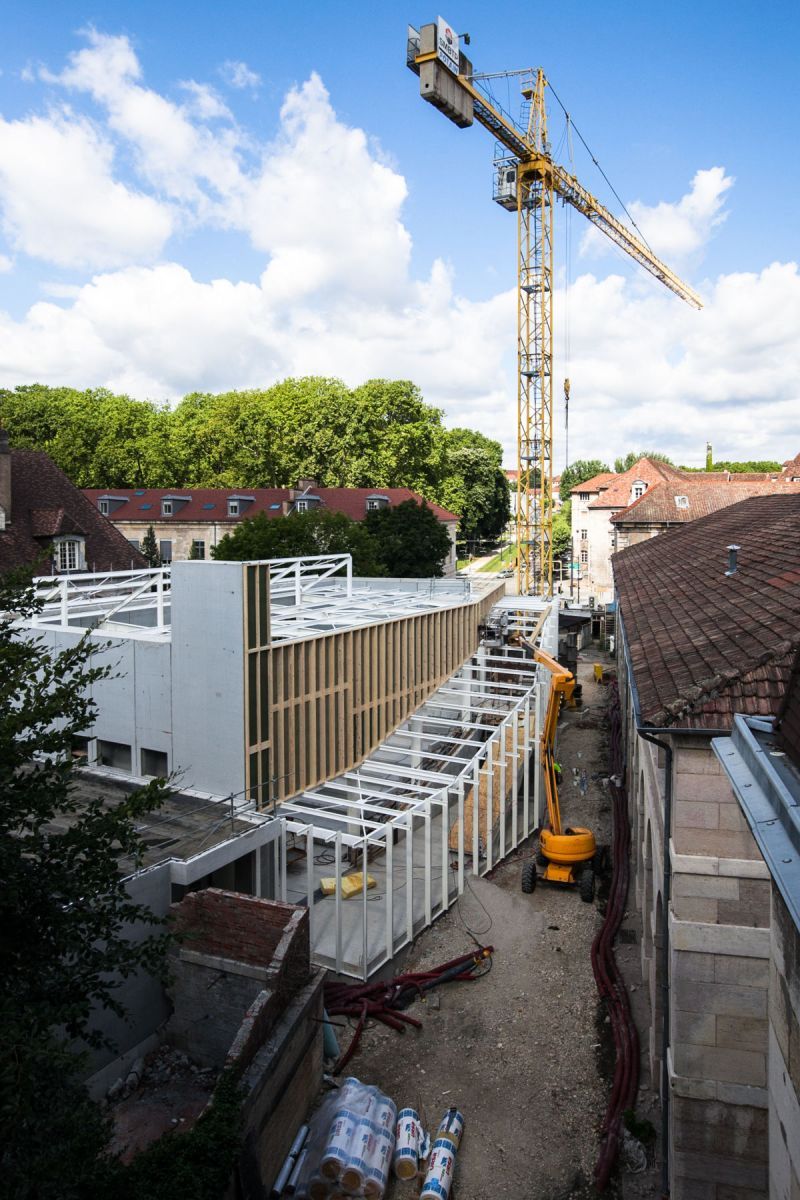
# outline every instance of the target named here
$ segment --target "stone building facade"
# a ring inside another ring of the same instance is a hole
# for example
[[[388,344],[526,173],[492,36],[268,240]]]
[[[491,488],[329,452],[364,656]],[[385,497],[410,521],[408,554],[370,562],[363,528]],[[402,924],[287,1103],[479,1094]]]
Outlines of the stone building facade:
[[[770,962],[776,956],[770,869],[716,746],[739,712],[758,722],[774,721],[785,698],[800,640],[795,599],[775,561],[800,582],[800,497],[795,493],[748,500],[615,556],[614,565],[620,608],[618,671],[626,734],[626,774],[634,851],[635,898],[642,915],[642,973],[650,997],[649,1066],[668,1116],[666,1146],[670,1193],[677,1200],[751,1198],[770,1194],[772,1056]],[[739,549],[734,573],[725,574],[734,533]]]

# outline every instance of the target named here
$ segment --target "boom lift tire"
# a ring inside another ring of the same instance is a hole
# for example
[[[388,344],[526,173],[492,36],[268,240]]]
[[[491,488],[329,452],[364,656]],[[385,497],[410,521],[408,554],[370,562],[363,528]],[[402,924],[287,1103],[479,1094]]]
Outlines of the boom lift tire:
[[[595,872],[590,864],[581,873],[579,881],[579,893],[582,901],[586,903],[592,903],[594,899],[595,881]]]
[[[534,892],[537,881],[536,863],[532,860],[530,860],[523,865],[521,876],[521,889],[524,893],[529,894]]]

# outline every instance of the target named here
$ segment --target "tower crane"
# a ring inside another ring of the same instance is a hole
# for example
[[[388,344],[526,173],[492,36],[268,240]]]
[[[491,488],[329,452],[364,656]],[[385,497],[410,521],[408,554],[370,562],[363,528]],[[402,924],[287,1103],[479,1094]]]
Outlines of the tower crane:
[[[517,342],[518,405],[518,486],[516,524],[516,569],[519,594],[552,594],[553,573],[552,534],[553,350],[553,210],[556,196],[579,212],[676,295],[698,309],[703,307],[699,296],[655,256],[647,244],[603,206],[572,174],[553,160],[547,130],[545,92],[548,85],[542,69],[499,73],[521,75],[523,107],[519,121],[505,112],[492,97],[486,81],[497,76],[476,75],[461,46],[469,44],[469,35],[460,35],[439,16],[438,22],[408,29],[406,62],[420,78],[420,95],[462,129],[479,121],[499,142],[493,197],[503,208],[517,213],[518,305]]]

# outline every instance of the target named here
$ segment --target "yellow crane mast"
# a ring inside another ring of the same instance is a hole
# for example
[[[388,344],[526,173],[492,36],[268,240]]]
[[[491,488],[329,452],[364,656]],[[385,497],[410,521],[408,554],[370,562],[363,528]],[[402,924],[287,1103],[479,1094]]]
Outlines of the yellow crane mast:
[[[553,570],[552,538],[553,348],[553,210],[556,195],[583,215],[670,290],[696,308],[703,307],[697,294],[652,253],[648,245],[610,212],[564,168],[553,161],[548,140],[545,95],[547,81],[542,70],[502,73],[522,76],[523,118],[519,121],[506,114],[490,96],[484,82],[491,77],[476,75],[460,44],[469,45],[468,35],[460,35],[440,17],[436,23],[408,29],[407,64],[420,78],[420,94],[462,129],[477,121],[493,134],[502,149],[495,161],[494,199],[507,210],[516,212],[518,231],[518,315],[517,338],[518,380],[518,486],[516,528],[516,569],[519,594],[552,594]]]

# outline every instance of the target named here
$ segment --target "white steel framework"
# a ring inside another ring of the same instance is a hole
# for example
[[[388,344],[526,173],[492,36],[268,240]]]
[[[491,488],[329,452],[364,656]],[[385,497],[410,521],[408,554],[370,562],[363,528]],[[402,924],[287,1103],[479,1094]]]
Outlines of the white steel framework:
[[[493,650],[483,646],[360,765],[277,806],[276,814],[286,820],[289,846],[280,871],[281,898],[309,905],[313,960],[345,975],[367,980],[462,894],[468,874],[485,875],[539,825],[540,797],[537,744],[537,669],[527,651],[509,647]],[[354,872],[360,877],[361,894],[346,901],[341,894],[341,878]],[[327,875],[336,881],[334,895],[323,896],[319,881]],[[367,875],[376,880],[376,888],[367,889]]]

